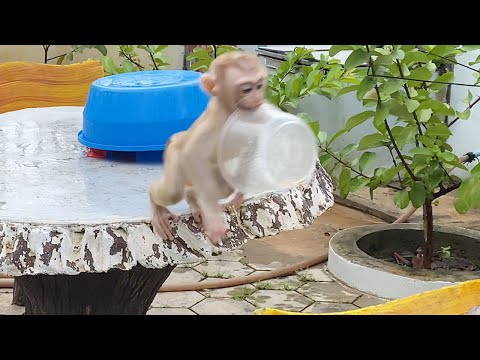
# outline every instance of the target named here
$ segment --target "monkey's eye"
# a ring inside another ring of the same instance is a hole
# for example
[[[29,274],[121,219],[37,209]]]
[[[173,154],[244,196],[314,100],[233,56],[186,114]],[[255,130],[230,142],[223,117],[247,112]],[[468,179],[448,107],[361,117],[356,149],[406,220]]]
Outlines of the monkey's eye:
[[[244,88],[243,90],[242,88],[242,93],[247,94],[251,92],[252,90],[252,88]]]
[[[263,86],[263,84],[259,84],[257,87],[257,89],[261,89]]]

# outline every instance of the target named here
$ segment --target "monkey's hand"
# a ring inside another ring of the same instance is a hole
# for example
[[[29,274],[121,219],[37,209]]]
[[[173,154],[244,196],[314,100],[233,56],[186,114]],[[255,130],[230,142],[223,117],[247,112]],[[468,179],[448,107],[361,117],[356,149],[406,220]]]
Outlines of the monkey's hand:
[[[226,233],[229,229],[229,225],[227,223],[225,218],[222,213],[222,216],[217,216],[205,219],[204,224],[205,234],[213,245],[223,245],[222,239],[223,239]]]
[[[165,207],[154,204],[152,204],[153,209],[152,222],[153,227],[155,231],[162,239],[166,239],[173,240],[174,238],[171,227],[169,221],[170,220],[174,221],[178,221],[178,216],[172,213]]]

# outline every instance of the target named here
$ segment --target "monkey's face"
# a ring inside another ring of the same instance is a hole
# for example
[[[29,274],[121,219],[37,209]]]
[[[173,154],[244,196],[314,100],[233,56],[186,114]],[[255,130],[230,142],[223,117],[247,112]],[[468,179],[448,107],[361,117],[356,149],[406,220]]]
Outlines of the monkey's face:
[[[239,108],[252,110],[260,106],[265,102],[266,73],[260,68],[252,68],[247,71],[240,68],[228,68],[226,76],[227,80],[226,84],[230,84],[230,89],[225,89],[233,109]]]

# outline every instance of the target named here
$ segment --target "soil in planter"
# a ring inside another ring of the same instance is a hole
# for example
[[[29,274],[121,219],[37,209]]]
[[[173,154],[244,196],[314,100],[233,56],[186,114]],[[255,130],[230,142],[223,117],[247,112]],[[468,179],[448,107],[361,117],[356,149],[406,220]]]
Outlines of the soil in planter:
[[[478,264],[471,261],[466,258],[466,249],[450,249],[448,252],[440,250],[435,250],[432,261],[432,270],[441,269],[451,271],[479,271],[480,267]],[[391,256],[378,258],[382,260],[404,266],[413,267],[413,260],[415,253],[411,251],[402,251],[398,252],[394,252]]]
[[[422,267],[416,266],[418,261],[413,261],[418,250],[423,247],[423,230],[403,229],[401,230],[389,230],[374,232],[364,236],[356,242],[358,247],[367,254],[377,259],[407,267]],[[431,270],[460,271],[480,271],[480,239],[476,239],[450,233],[444,233],[439,231],[434,233],[434,252]]]

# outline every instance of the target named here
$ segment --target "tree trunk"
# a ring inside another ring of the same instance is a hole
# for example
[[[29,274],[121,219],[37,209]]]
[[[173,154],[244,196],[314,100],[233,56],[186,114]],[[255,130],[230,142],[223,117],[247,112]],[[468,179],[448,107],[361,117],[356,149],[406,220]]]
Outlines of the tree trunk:
[[[25,313],[27,315],[145,315],[159,289],[175,267],[170,265],[161,269],[149,269],[138,265],[127,271],[114,269],[104,273],[82,273],[78,275],[28,275],[17,277],[15,282],[19,283],[24,293]]]
[[[13,297],[12,304],[22,306],[24,306],[24,294],[22,289],[19,285],[17,278],[14,278],[13,289]]]
[[[431,269],[432,260],[433,256],[433,219],[432,202],[427,199],[423,206],[423,213],[424,235],[425,247],[424,256],[424,268]]]

